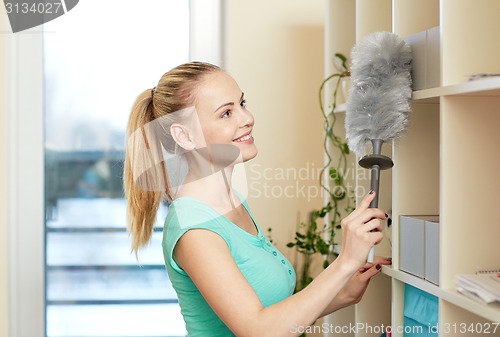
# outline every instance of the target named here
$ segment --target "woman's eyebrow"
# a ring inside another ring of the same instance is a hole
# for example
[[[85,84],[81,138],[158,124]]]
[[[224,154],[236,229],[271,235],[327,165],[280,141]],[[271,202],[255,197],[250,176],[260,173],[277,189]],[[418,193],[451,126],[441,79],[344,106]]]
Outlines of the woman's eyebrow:
[[[214,113],[215,113],[220,109],[227,106],[234,106],[235,103],[233,102],[229,102],[225,103],[220,106],[216,109],[215,109]],[[244,96],[244,92],[242,92],[240,99],[240,103],[243,100]]]

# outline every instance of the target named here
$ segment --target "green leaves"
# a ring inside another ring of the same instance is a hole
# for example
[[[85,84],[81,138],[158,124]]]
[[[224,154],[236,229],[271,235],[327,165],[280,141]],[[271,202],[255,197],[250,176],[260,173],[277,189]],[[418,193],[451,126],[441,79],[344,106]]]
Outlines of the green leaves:
[[[328,253],[329,246],[322,238],[318,238],[317,242],[316,243],[316,248],[319,253],[323,255],[327,255]]]
[[[350,154],[350,150],[347,143],[343,143],[341,147],[341,150],[345,155],[349,155]]]
[[[331,180],[335,183],[336,186],[341,186],[343,183],[343,176],[341,172],[335,168],[333,167],[331,167],[329,171],[329,175]]]
[[[315,254],[320,254],[324,256],[323,266],[327,266],[332,256],[334,241],[325,239],[328,235],[327,226],[322,226],[318,229],[318,220],[323,219],[332,209],[331,205],[329,202],[326,206],[319,210],[315,210],[310,213],[309,221],[306,223],[303,222],[299,224],[300,230],[295,232],[294,241],[287,244],[287,247],[296,249],[296,251],[303,255],[300,271],[297,271],[298,279],[295,291],[299,291],[312,282],[313,278],[310,274],[310,269],[312,258]]]
[[[350,76],[350,72],[348,67],[347,64],[347,57],[341,53],[335,53],[335,58],[339,59],[341,63],[341,65],[339,71],[341,71],[342,75],[345,76]],[[335,64],[335,59],[334,62]]]

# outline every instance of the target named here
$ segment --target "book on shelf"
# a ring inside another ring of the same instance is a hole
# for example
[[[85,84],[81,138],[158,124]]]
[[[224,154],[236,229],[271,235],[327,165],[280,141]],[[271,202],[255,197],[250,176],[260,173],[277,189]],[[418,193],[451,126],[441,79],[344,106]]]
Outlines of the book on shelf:
[[[500,302],[500,269],[494,269],[490,270],[483,270],[479,271],[474,274],[460,274],[456,275],[456,280],[457,290],[468,297],[475,299],[487,304],[495,302]]]

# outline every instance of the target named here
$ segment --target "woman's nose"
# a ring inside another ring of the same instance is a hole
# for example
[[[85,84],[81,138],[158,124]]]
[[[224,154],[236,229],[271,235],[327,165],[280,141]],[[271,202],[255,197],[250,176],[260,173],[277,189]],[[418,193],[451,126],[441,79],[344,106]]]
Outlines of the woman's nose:
[[[241,115],[240,128],[252,126],[254,125],[254,119],[252,113],[245,108],[241,108],[241,112],[240,117]]]

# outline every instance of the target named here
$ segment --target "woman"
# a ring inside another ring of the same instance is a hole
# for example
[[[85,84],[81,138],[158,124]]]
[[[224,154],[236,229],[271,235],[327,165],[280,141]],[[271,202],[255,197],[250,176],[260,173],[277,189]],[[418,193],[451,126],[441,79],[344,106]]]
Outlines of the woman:
[[[367,208],[375,193],[368,194],[354,211],[342,221],[343,247],[339,257],[304,289],[292,295],[295,284],[295,274],[289,262],[266,238],[252,216],[243,196],[233,188],[233,175],[235,164],[252,159],[258,153],[252,134],[254,123],[253,115],[246,108],[244,95],[233,78],[217,67],[206,63],[192,62],[178,66],[165,74],[154,89],[143,92],[135,103],[128,126],[129,138],[125,168],[125,189],[128,201],[128,219],[135,252],[149,241],[159,203],[166,194],[171,203],[165,225],[163,245],[165,261],[168,273],[177,294],[189,336],[297,336],[301,330],[322,316],[359,301],[365,290],[371,277],[380,271],[380,264],[388,264],[389,260],[378,259],[378,263],[367,265],[365,262],[370,248],[382,240],[381,221],[388,217],[382,210]]]

